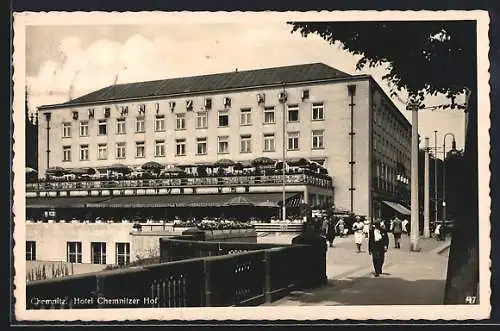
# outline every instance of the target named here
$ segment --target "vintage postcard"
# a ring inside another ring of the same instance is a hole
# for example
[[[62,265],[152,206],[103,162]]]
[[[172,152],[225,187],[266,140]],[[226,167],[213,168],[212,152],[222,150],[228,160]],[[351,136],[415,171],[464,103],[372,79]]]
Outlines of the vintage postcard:
[[[15,318],[19,321],[118,321],[137,320],[178,321],[201,320],[458,320],[487,318],[490,312],[489,79],[489,15],[482,11],[341,11],[337,12],[142,12],[138,13],[78,12],[14,13],[13,185]]]

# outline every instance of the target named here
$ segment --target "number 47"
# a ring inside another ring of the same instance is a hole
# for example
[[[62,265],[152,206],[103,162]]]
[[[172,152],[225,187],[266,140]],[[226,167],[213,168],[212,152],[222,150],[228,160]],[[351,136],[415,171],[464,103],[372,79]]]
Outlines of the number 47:
[[[465,301],[466,304],[475,304],[476,302],[476,298],[478,297],[474,296],[466,296]]]

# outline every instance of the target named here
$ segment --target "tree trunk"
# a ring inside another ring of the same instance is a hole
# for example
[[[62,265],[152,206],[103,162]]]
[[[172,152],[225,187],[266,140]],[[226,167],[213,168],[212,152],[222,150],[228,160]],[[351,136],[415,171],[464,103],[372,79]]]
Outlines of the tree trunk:
[[[460,208],[456,222],[456,226],[454,230],[449,255],[444,304],[462,304],[467,303],[468,297],[472,297],[475,302],[479,303],[479,249],[478,244],[479,240],[478,193],[478,145],[477,128],[478,124],[477,95],[477,88],[476,84],[471,85],[471,89],[472,93],[469,102],[467,134],[466,133],[464,160],[463,161],[463,176],[457,180],[461,181],[461,192],[465,193],[460,195]],[[489,298],[483,298],[485,301]]]

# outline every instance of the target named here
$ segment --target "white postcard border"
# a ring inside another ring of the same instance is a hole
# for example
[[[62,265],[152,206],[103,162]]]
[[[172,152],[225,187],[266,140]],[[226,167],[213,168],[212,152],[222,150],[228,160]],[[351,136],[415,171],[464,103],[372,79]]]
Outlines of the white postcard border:
[[[395,20],[477,20],[478,90],[478,130],[480,250],[480,293],[481,301],[480,305],[396,306],[390,309],[386,306],[337,306],[308,308],[303,306],[291,307],[266,307],[170,308],[118,309],[26,310],[25,267],[25,226],[25,176],[14,176],[14,239],[17,244],[13,247],[15,259],[16,276],[14,278],[15,314],[17,321],[123,321],[146,320],[171,321],[176,320],[366,320],[408,320],[415,319],[436,320],[440,319],[447,320],[481,319],[489,317],[490,309],[490,280],[491,276],[490,265],[490,181],[489,132],[490,124],[489,113],[490,109],[489,62],[488,56],[489,46],[488,32],[489,26],[489,17],[487,11],[365,11],[279,12],[231,12],[231,16],[224,12],[141,12],[137,13],[99,12],[51,12],[41,13],[27,12],[14,14],[14,44],[13,67],[14,94],[13,117],[15,126],[13,135],[14,143],[13,173],[23,174],[25,165],[24,147],[25,133],[24,125],[25,55],[25,34],[27,25],[74,25],[121,24],[125,21],[129,24],[145,23],[150,24],[175,23],[184,24],[210,22],[236,22],[250,18],[253,22],[268,21],[282,22],[307,20],[311,21],[326,20],[334,21]]]

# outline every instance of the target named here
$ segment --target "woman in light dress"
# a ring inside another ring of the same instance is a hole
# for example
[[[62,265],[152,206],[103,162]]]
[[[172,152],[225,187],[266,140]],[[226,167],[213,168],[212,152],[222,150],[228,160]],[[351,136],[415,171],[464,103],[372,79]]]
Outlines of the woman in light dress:
[[[358,216],[356,220],[353,225],[354,239],[357,249],[357,253],[361,253],[361,248],[364,236],[363,230],[364,228],[364,224]]]

